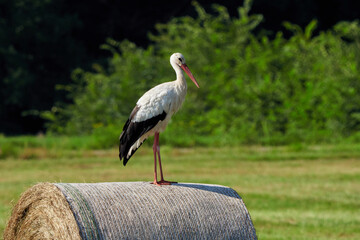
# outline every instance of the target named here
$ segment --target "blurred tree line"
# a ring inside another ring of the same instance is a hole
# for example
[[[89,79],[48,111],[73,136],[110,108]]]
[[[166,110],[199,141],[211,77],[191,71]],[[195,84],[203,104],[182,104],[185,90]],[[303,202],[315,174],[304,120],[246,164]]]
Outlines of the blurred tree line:
[[[52,132],[75,135],[92,133],[101,136],[108,135],[110,140],[116,139],[138,98],[148,89],[157,84],[175,79],[174,71],[169,64],[169,56],[174,52],[182,52],[202,88],[197,89],[189,83],[188,94],[183,108],[174,118],[163,135],[163,140],[173,145],[212,144],[280,144],[304,142],[312,143],[337,141],[350,137],[358,142],[360,134],[360,26],[358,21],[337,23],[333,28],[313,35],[318,23],[314,19],[304,28],[285,21],[284,28],[291,33],[288,38],[280,31],[270,38],[265,32],[254,33],[263,19],[263,15],[250,13],[250,1],[245,1],[244,6],[238,9],[238,17],[231,17],[224,6],[214,5],[215,14],[209,14],[200,5],[195,4],[197,16],[175,18],[165,24],[156,24],[157,33],[149,35],[153,43],[146,48],[142,48],[129,41],[117,41],[110,39],[101,47],[112,53],[108,67],[95,66],[96,73],[78,69],[72,73],[74,84],[66,87],[74,102],[64,107],[55,107],[50,111],[44,112],[43,116],[50,121],[49,128]]]
[[[175,6],[173,2],[161,0],[157,1],[123,1],[105,0],[83,1],[55,0],[0,0],[0,133],[15,134],[34,133],[45,130],[44,120],[39,114],[45,110],[50,110],[55,103],[58,108],[72,102],[74,98],[74,93],[68,99],[68,84],[72,82],[71,74],[73,70],[79,67],[87,71],[93,71],[93,65],[108,70],[107,59],[112,57],[111,52],[102,50],[98,47],[104,43],[106,38],[121,39],[126,38],[140,46],[145,48],[150,45],[158,47],[158,41],[153,42],[146,36],[149,31],[155,33],[154,25],[158,22],[165,23],[174,17],[187,16],[197,17],[197,13],[193,7],[190,0],[177,1]],[[262,21],[252,33],[257,34],[266,34],[271,39],[275,38],[277,32],[281,30],[287,39],[293,35],[288,31],[283,31],[281,23],[285,20],[296,23],[303,28],[314,18],[318,19],[318,27],[315,31],[330,28],[340,20],[352,20],[359,17],[359,2],[354,0],[330,0],[326,1],[298,0],[289,1],[279,0],[255,0],[253,4],[252,13],[262,13],[267,21]],[[229,0],[221,2],[229,10],[229,17],[236,17],[238,8],[243,2],[236,0]],[[210,6],[217,0],[199,0],[200,5],[211,14],[217,14]],[[158,64],[166,65],[162,61]]]

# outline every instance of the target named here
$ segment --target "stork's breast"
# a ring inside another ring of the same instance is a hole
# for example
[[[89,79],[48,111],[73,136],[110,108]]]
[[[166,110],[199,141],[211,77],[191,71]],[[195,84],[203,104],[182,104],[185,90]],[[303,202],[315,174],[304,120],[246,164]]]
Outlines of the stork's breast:
[[[170,118],[174,113],[178,111],[182,104],[185,97],[186,91],[184,95],[182,92],[175,91],[177,90],[173,88],[167,88],[160,91],[154,91],[156,90],[160,90],[155,88],[149,91],[140,98],[137,104],[140,108],[135,117],[134,116],[134,121],[142,121],[156,116],[163,113],[165,111],[167,115],[167,118]]]

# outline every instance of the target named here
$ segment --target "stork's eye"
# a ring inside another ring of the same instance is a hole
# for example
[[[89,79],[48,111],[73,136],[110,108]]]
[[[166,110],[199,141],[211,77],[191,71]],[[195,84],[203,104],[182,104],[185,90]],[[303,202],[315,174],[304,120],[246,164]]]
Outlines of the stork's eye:
[[[182,62],[182,59],[180,58],[177,59],[181,62]]]

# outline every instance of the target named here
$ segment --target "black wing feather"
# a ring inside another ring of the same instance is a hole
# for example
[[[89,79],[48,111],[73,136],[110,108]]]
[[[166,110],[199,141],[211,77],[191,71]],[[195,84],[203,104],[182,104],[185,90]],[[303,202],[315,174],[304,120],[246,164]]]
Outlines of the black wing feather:
[[[132,120],[140,108],[139,106],[136,106],[130,115],[129,119],[128,119],[123,128],[123,131],[120,136],[119,152],[119,156],[120,160],[124,159],[123,163],[124,167],[128,161],[131,157],[136,151],[138,149],[134,149],[129,156],[127,156],[130,149],[133,144],[144,134],[149,131],[156,126],[158,122],[164,120],[166,116],[166,112],[164,110],[161,114],[141,122],[132,122]],[[138,146],[140,147],[142,143]]]

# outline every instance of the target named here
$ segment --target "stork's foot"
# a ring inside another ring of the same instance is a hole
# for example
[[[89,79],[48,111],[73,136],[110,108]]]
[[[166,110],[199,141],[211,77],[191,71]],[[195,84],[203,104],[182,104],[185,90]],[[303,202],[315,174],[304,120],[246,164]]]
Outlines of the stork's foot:
[[[151,184],[155,184],[153,185],[162,186],[158,183],[160,182],[155,181],[150,183]]]
[[[165,185],[170,185],[176,183],[178,182],[175,182],[163,180],[159,181],[155,181],[150,184],[153,184],[158,186]]]

